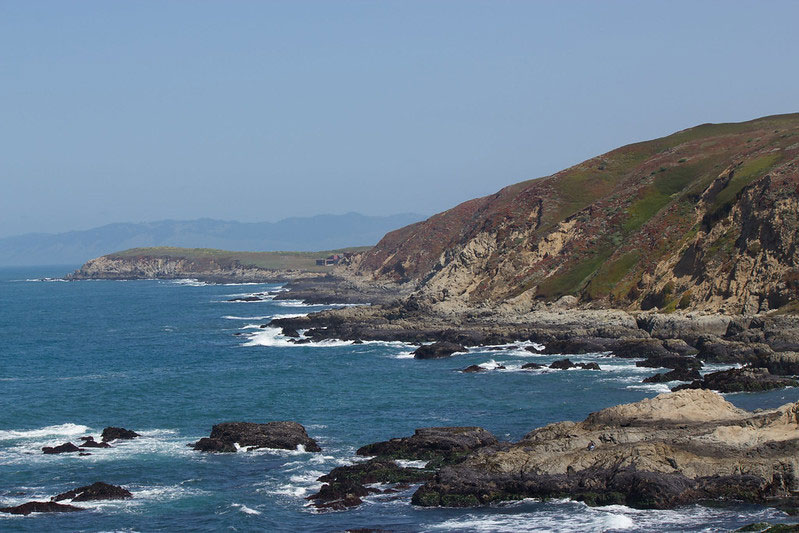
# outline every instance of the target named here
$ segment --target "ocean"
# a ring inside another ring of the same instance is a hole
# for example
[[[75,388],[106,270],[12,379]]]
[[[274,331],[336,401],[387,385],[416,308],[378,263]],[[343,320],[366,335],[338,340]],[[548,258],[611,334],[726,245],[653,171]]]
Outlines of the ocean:
[[[521,371],[526,362],[548,363],[563,356],[535,355],[519,344],[497,351],[478,349],[442,360],[414,360],[410,344],[372,342],[354,345],[345,341],[295,346],[272,329],[259,327],[274,317],[313,312],[330,306],[308,306],[296,301],[228,302],[231,298],[280,289],[279,284],[215,285],[192,281],[53,281],[75,267],[0,268],[0,508],[43,499],[98,480],[129,488],[131,500],[76,504],[88,508],[84,513],[0,515],[1,531],[343,531],[362,527],[395,531],[727,531],[753,522],[789,520],[781,511],[750,505],[694,505],[667,511],[637,510],[622,506],[590,507],[574,501],[525,501],[474,509],[419,509],[408,503],[415,486],[402,493],[370,496],[359,508],[340,512],[315,512],[305,499],[321,485],[316,479],[336,466],[353,463],[358,446],[411,434],[416,427],[474,425],[488,429],[501,440],[516,440],[532,429],[557,420],[580,420],[603,407],[640,400],[668,390],[667,385],[640,383],[657,370],[634,367],[634,362],[596,354],[571,356],[572,361],[597,361],[603,370]],[[213,424],[228,421],[264,422],[289,419],[303,424],[324,450],[320,452],[261,450],[231,454],[203,454],[186,446],[209,433]],[[136,430],[142,437],[82,456],[75,454],[44,455],[40,448],[99,434],[106,425]],[[799,399],[797,388],[778,391],[725,395],[730,402],[747,409],[775,407]],[[473,364],[505,365],[507,369],[469,375],[457,371]],[[705,372],[726,367],[706,366]]]

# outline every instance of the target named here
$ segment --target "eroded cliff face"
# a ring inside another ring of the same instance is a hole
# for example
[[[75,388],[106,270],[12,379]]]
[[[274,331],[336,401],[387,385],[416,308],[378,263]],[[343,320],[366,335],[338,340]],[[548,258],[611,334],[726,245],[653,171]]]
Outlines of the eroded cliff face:
[[[322,276],[323,274],[304,272],[297,270],[270,270],[241,264],[237,262],[227,262],[223,264],[211,258],[197,259],[154,256],[146,255],[130,257],[117,257],[110,255],[90,260],[74,273],[69,275],[66,279],[103,279],[118,280],[141,279],[176,279],[191,278],[205,281],[224,282],[257,282],[280,281]]]
[[[799,252],[796,245],[799,221],[799,115],[782,115],[739,124],[703,125],[664,138],[624,147],[548,177],[512,185],[491,196],[472,200],[424,221],[388,234],[379,244],[354,263],[349,273],[362,279],[389,280],[417,285],[419,300],[441,311],[502,307],[521,312],[568,295],[577,296],[581,305],[630,309],[678,309],[749,313],[792,308],[799,299]]]

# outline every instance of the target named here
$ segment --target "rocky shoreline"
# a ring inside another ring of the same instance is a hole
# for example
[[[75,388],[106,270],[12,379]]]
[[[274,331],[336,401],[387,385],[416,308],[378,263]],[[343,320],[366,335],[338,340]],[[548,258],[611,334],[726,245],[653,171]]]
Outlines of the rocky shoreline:
[[[686,390],[594,412],[581,422],[559,422],[531,431],[516,443],[500,442],[490,432],[478,427],[419,428],[414,435],[364,446],[356,452],[367,460],[338,468],[318,479],[325,484],[309,500],[319,509],[340,510],[361,505],[363,496],[407,489],[410,483],[421,483],[410,501],[417,506],[472,507],[496,502],[526,499],[571,498],[592,505],[622,504],[637,508],[663,509],[711,500],[742,501],[776,507],[795,515],[799,506],[799,402],[771,410],[752,413],[738,409],[717,394],[709,391]],[[391,484],[389,489],[375,489],[375,483]],[[402,461],[416,461],[422,464],[407,466]]]

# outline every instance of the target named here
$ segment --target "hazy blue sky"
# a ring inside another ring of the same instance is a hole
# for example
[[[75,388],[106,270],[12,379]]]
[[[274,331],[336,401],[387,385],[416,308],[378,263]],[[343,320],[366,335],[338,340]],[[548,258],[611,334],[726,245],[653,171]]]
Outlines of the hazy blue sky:
[[[375,214],[413,211],[430,214],[521,180],[545,175],[625,143],[661,136],[698,123],[746,120],[764,115],[799,111],[799,36],[799,1],[577,2],[446,1],[353,2],[135,1],[131,2],[0,1],[0,236],[26,232],[82,229],[110,222],[205,217],[267,222],[288,216],[354,211]]]

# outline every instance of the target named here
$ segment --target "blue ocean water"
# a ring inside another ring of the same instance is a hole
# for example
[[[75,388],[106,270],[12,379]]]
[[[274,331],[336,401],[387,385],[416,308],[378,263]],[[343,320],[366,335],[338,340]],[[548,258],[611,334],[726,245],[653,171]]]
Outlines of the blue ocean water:
[[[257,327],[278,315],[301,314],[325,308],[290,301],[228,302],[229,298],[279,288],[275,285],[210,285],[189,281],[34,281],[66,274],[71,268],[0,269],[0,507],[47,499],[61,492],[97,481],[123,485],[134,493],[133,500],[83,504],[89,511],[69,514],[0,515],[1,531],[219,531],[343,531],[354,527],[404,531],[722,531],[760,520],[784,521],[783,513],[755,506],[691,506],[670,511],[640,511],[621,506],[590,508],[574,501],[523,502],[480,509],[420,509],[409,505],[410,493],[374,496],[357,509],[344,512],[315,513],[304,499],[318,488],[317,478],[334,467],[351,462],[358,446],[412,433],[417,426],[476,425],[490,429],[498,438],[516,440],[535,427],[565,419],[578,420],[603,407],[648,398],[666,390],[665,385],[644,385],[640,381],[653,370],[636,368],[630,361],[593,355],[571,357],[576,361],[597,361],[603,371],[532,372],[519,370],[524,362],[550,362],[559,356],[537,356],[519,348],[500,351],[476,350],[444,360],[415,360],[409,356],[412,346],[393,343],[291,345],[273,330]],[[232,421],[294,420],[302,423],[323,448],[323,453],[265,450],[227,454],[201,454],[185,445],[209,434],[213,423]],[[93,451],[91,456],[43,455],[40,447],[72,441],[111,425],[134,429],[144,437]],[[799,400],[799,389],[726,396],[743,408],[772,407]],[[456,372],[470,364],[504,364],[508,370],[474,374]]]

